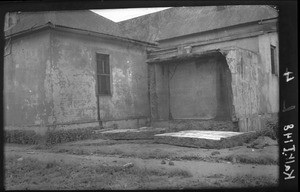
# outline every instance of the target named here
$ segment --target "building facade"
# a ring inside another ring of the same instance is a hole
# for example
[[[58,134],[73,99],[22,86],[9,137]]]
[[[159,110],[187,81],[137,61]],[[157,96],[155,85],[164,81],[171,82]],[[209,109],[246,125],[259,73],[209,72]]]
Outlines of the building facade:
[[[206,121],[204,120],[229,121],[237,123],[239,131],[250,131],[262,129],[267,120],[276,117],[279,110],[279,79],[277,11],[268,6],[210,6],[206,7],[183,7],[173,8],[118,23],[113,22],[89,11],[26,13],[12,15],[11,24],[7,25],[6,36],[4,105],[5,109],[5,126],[10,127],[33,127],[37,130],[45,130],[51,127],[85,127],[98,126],[120,128],[135,128],[145,126],[150,126],[159,121],[188,120]]]

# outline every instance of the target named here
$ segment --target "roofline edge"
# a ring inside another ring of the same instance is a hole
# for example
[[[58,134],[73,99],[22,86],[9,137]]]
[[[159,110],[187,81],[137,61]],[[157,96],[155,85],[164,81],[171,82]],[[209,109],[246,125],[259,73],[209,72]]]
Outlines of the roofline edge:
[[[48,23],[32,28],[15,33],[10,34],[5,36],[5,40],[23,35],[30,33],[47,28],[54,29],[58,30],[71,32],[81,34],[96,36],[109,37],[107,38],[118,39],[124,41],[150,46],[155,47],[159,44],[155,42],[152,42],[154,43],[142,41],[129,38],[126,38],[112,35],[108,34],[91,31],[68,27],[60,25],[55,25],[49,22]]]

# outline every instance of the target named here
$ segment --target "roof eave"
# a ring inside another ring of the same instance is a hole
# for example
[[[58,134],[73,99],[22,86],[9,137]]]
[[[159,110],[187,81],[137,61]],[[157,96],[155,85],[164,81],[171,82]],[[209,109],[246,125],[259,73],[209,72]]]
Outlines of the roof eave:
[[[122,37],[117,36],[108,34],[102,33],[86,30],[68,27],[60,25],[55,25],[49,22],[43,25],[38,26],[25,30],[16,33],[8,34],[10,35],[5,35],[5,39],[7,39],[34,32],[42,29],[49,28],[62,31],[66,31],[75,33],[89,35],[107,38],[112,39],[116,39],[127,42],[149,46],[156,46],[159,44],[157,43],[147,42],[133,39]]]
[[[204,31],[197,32],[189,34],[183,35],[186,36],[192,35],[205,33],[214,31],[223,29],[228,28],[230,28],[240,26],[252,24],[263,24],[268,22],[272,22],[274,20],[278,20],[278,17],[273,17],[271,18],[263,19],[247,22],[243,23],[239,23],[237,24],[224,27],[219,28],[211,29]],[[167,41],[178,38],[179,37],[183,37],[181,36],[173,36],[175,37],[171,37],[160,39],[157,41],[160,42]]]

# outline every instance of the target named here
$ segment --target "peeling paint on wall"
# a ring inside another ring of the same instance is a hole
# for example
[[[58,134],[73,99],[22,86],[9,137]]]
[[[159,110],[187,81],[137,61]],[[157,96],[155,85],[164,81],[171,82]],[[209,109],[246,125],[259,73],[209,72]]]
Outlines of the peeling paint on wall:
[[[54,37],[53,44],[54,50],[52,54],[53,60],[53,64],[51,67],[51,77],[53,101],[53,110],[56,123],[61,123],[91,120],[95,120],[97,116],[97,109],[95,93],[95,75],[94,69],[91,63],[91,56],[84,46],[73,45],[72,43],[63,41]]]
[[[77,36],[67,36],[63,33],[54,33],[52,42],[53,50],[52,56],[53,62],[49,70],[51,75],[48,75],[52,82],[46,85],[52,93],[53,101],[53,115],[56,123],[76,122],[92,120],[97,121],[97,107],[96,84],[96,67],[95,54],[98,53],[108,54],[110,59],[111,73],[111,95],[99,95],[99,109],[101,121],[115,121],[127,119],[144,118],[149,115],[147,88],[147,79],[145,77],[147,73],[147,66],[145,62],[146,55],[145,50],[122,43],[118,43],[111,41],[106,42],[96,38]],[[49,86],[51,84],[51,90]]]
[[[111,47],[109,52],[111,57],[112,75],[111,79],[112,85],[112,95],[108,96],[99,96],[100,102],[99,101],[100,112],[100,118],[104,121],[119,120],[148,117],[149,113],[148,93],[147,84],[147,65],[145,62],[146,54],[141,50],[134,50],[137,48],[126,45],[126,49],[120,49],[120,47]]]
[[[44,31],[26,37],[26,39],[12,39],[11,44],[12,51],[11,54],[6,56],[5,62],[6,70],[7,75],[5,79],[5,87],[4,92],[6,96],[5,98],[5,102],[9,108],[5,112],[6,117],[5,120],[6,125],[24,126],[29,125],[35,125],[46,124],[48,115],[45,111],[46,105],[44,102],[45,98],[44,85],[44,77],[47,59],[49,56],[49,35]]]
[[[155,121],[158,120],[158,98],[156,88],[156,71],[155,69],[156,65],[154,64],[150,64],[148,65],[149,81],[149,86],[150,104],[151,116],[151,120]]]
[[[245,50],[239,49],[233,49],[226,52],[225,54],[228,65],[232,75],[232,91],[233,95],[234,115],[238,118],[239,122],[240,131],[246,131],[257,130],[261,129],[261,125],[260,116],[266,113],[272,113],[268,109],[271,104],[267,97],[268,89],[264,88],[269,85],[265,78],[269,75],[265,68],[266,63],[261,63],[259,55],[253,52]]]
[[[5,58],[5,85],[6,123],[18,125],[36,125],[73,123],[83,121],[97,121],[97,107],[99,107],[101,120],[107,124],[118,121],[129,126],[128,119],[139,127],[139,119],[146,121],[151,109],[151,120],[165,119],[169,117],[169,109],[166,104],[160,106],[161,102],[170,102],[160,96],[167,97],[169,95],[158,89],[167,89],[169,84],[159,83],[168,77],[167,67],[159,68],[157,64],[146,65],[146,50],[141,46],[112,40],[55,31],[50,35],[49,31],[37,33],[12,41],[12,54]],[[196,53],[228,46],[243,47],[229,50],[224,53],[232,76],[233,114],[239,121],[241,131],[258,130],[261,126],[260,117],[266,114],[279,112],[279,95],[278,78],[270,73],[270,56],[269,49],[270,44],[278,45],[276,33],[269,33],[254,37],[207,44],[201,44],[192,47],[191,51]],[[108,54],[110,58],[111,74],[111,95],[96,96],[96,86],[97,78],[95,72],[96,66],[95,53]],[[183,37],[176,40],[172,39],[164,42],[164,46],[179,45],[185,45],[194,41],[205,41],[209,39],[216,39],[224,34],[223,32],[210,33],[205,36],[195,36]],[[160,56],[169,57],[176,56],[177,51],[161,54]],[[152,32],[159,29],[154,25],[150,27]],[[242,33],[248,30],[249,26],[238,31]],[[197,90],[196,95],[201,95],[204,90]],[[166,77],[160,78],[161,74],[167,74]],[[216,114],[212,113],[208,118],[212,118]],[[235,34],[236,30],[232,29],[230,33]],[[206,111],[211,110],[210,106],[206,107]],[[96,105],[99,98],[99,106]],[[213,111],[219,109],[213,107]]]

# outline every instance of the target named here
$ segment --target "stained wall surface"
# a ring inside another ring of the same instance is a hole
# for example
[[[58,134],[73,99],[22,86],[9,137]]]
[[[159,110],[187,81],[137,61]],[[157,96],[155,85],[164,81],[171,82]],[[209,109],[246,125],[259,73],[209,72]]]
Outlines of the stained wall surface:
[[[52,66],[47,68],[51,75],[54,107],[53,114],[56,122],[61,123],[84,121],[97,120],[97,106],[96,83],[96,53],[108,54],[111,73],[110,79],[111,83],[111,95],[98,95],[99,101],[100,120],[105,121],[146,118],[149,114],[148,92],[147,81],[147,66],[145,62],[145,52],[143,47],[136,45],[110,40],[74,35],[67,34],[59,32],[54,32],[52,38],[52,55],[53,59]]]
[[[5,125],[17,126],[36,125],[41,125],[48,123],[52,108],[52,101],[48,97],[44,87],[44,81],[46,74],[46,67],[50,62],[50,37],[48,31],[42,31],[37,33],[26,36],[26,38],[14,38],[10,39],[10,43],[8,45],[9,52],[4,58],[4,103]]]
[[[216,55],[199,59],[195,59],[183,61],[172,61],[165,63],[155,64],[151,67],[155,68],[155,72],[152,76],[151,84],[154,88],[153,99],[151,99],[152,109],[152,113],[156,115],[153,117],[158,120],[181,119],[200,119],[204,120],[211,119],[220,119],[220,118],[229,120],[231,116],[230,108],[232,104],[227,90],[229,86],[230,82],[226,83],[229,79],[230,74],[225,70],[229,70],[226,62]]]
[[[212,73],[203,69],[196,73],[201,77],[202,72],[207,76],[202,80],[202,84],[208,83],[211,90],[215,90],[216,86],[218,92],[210,94],[211,100],[215,99],[219,103],[228,103],[216,110],[226,111],[230,114],[232,122],[238,122],[240,131],[250,131],[262,129],[266,122],[276,116],[279,110],[279,102],[278,55],[278,39],[276,31],[271,33],[259,34],[250,37],[227,41],[223,41],[194,46],[190,48],[190,53],[201,53],[210,50],[220,50],[223,54],[224,61],[222,66],[226,66],[222,74],[227,74],[222,77],[226,84],[220,86],[217,80],[213,83],[207,75]],[[196,102],[192,105],[190,101],[196,101],[191,97],[197,95],[195,91],[199,83],[190,87],[186,86],[179,86],[183,87],[181,99],[178,100],[170,105],[171,113],[184,118],[185,114],[193,113],[196,106],[206,99],[203,98]],[[193,76],[189,71],[193,72],[197,71],[193,66],[187,64],[183,67],[179,67],[176,71],[177,74],[183,73],[185,78],[179,78],[172,86],[181,85]],[[163,49],[159,55],[157,51],[157,58],[174,58],[183,54],[178,51],[182,44],[186,43],[186,39],[182,37],[177,40],[177,50],[171,51],[164,51]],[[271,46],[276,46],[277,50],[277,59],[275,59],[277,73],[272,74],[271,69],[271,57],[270,50]],[[209,106],[207,101],[196,109],[205,108],[207,118],[213,118],[213,111],[217,109],[214,105]],[[161,93],[162,91],[158,88],[156,101],[167,101]],[[158,69],[155,71],[159,72],[155,74],[156,82],[156,86],[160,84],[158,81],[161,74]],[[159,102],[157,114],[161,117],[159,108],[166,105]],[[223,101],[220,100],[220,95],[228,95],[228,98]],[[213,32],[210,36],[215,39],[218,35],[214,36]],[[172,90],[171,88],[170,97],[172,102]],[[225,90],[225,94],[219,92]],[[193,84],[193,81],[186,84]],[[175,110],[174,106],[178,105]],[[181,96],[175,96],[178,98]],[[201,98],[202,96],[196,97]]]
[[[263,35],[258,37],[259,48],[258,52],[253,52],[248,50],[238,49],[232,49],[225,54],[228,65],[232,75],[232,89],[233,97],[234,113],[239,122],[239,126],[241,131],[261,130],[267,119],[271,119],[274,114],[278,113],[279,109],[279,94],[278,63],[278,58],[274,61],[278,64],[275,67],[277,72],[274,75],[271,70],[271,58],[270,49],[271,45],[275,45],[278,49],[278,41],[276,33]]]
[[[172,117],[175,119],[184,119],[188,118],[193,119],[211,119],[215,117],[217,113],[217,84],[220,82],[217,82],[217,64],[215,60],[211,59],[212,60],[204,60],[200,61],[186,62],[178,63],[178,65],[173,65],[170,69],[174,74],[170,80],[170,101]]]
[[[20,38],[13,41],[11,54],[5,57],[5,119],[6,125],[28,126],[35,125],[58,125],[91,122],[98,122],[98,113],[96,89],[96,53],[108,54],[109,58],[111,73],[111,95],[98,95],[99,101],[100,121],[107,122],[114,121],[118,127],[123,128],[122,125],[126,127],[141,126],[146,123],[149,116],[149,106],[147,76],[146,53],[143,46],[126,42],[89,36],[79,35],[51,30],[26,36],[26,38]]]
[[[178,118],[211,118],[221,115],[216,111],[227,111],[220,105],[224,89],[219,78],[224,78],[228,80],[226,85],[232,97],[230,102],[226,99],[233,120],[239,122],[241,132],[260,129],[262,124],[261,119],[278,112],[279,108],[279,83],[278,74],[271,74],[271,64],[270,45],[276,46],[278,51],[278,40],[275,21],[263,23],[257,22],[246,25],[235,26],[197,33],[186,33],[186,35],[164,39],[160,37],[158,52],[159,58],[171,58],[182,54],[179,50],[184,46],[190,46],[190,53],[197,53],[218,49],[223,53],[225,62],[220,65],[226,66],[230,75],[225,77],[219,77],[220,68],[215,66],[217,62],[212,60],[202,65],[198,65],[196,60],[178,64],[176,71],[174,62],[167,65],[157,64],[146,65],[147,53],[145,47],[122,41],[55,31],[44,31],[36,32],[26,36],[11,40],[11,53],[5,56],[5,97],[5,124],[10,125],[26,126],[33,125],[45,125],[92,122],[97,122],[99,109],[101,121],[110,125],[118,122],[121,128],[140,126],[139,122],[146,123],[151,112],[151,118],[155,120],[167,120],[171,117]],[[96,96],[96,53],[108,54],[111,72],[110,79],[112,94],[104,96]],[[154,39],[160,34],[161,28],[154,19],[153,25],[146,22],[141,25],[147,31],[146,35]],[[164,17],[163,22],[169,23],[168,17]],[[141,36],[140,31],[133,32]],[[278,57],[276,67],[278,71]],[[129,26],[130,31],[135,29]],[[151,52],[147,58],[152,57]]]

